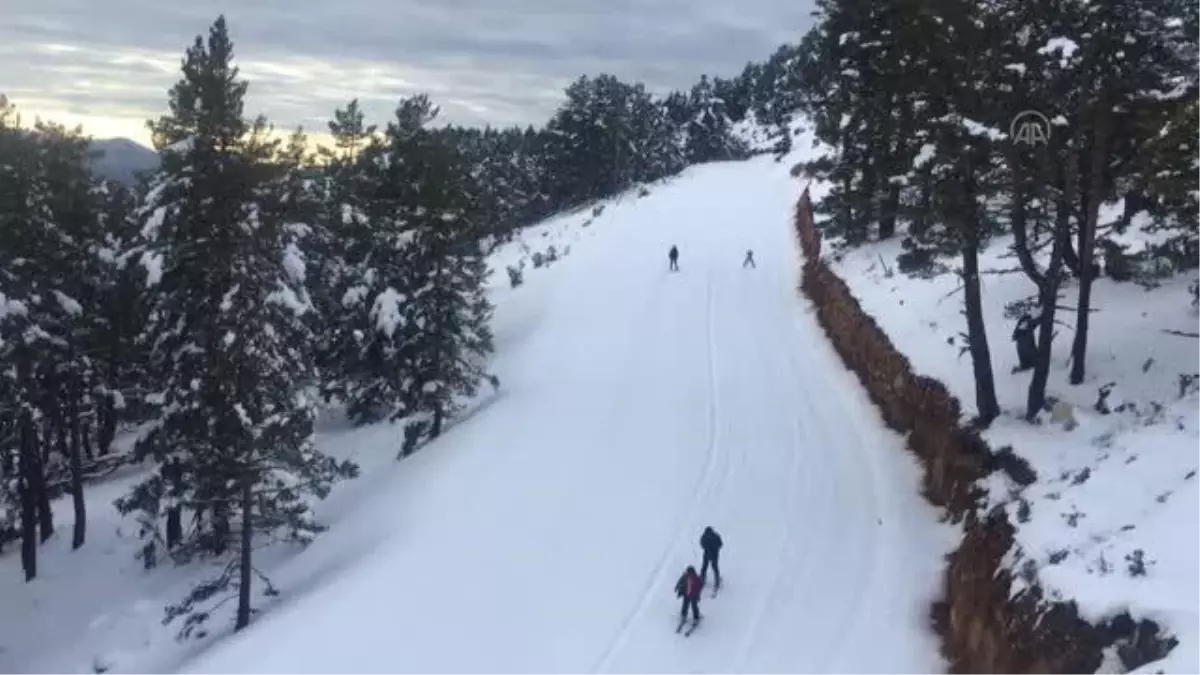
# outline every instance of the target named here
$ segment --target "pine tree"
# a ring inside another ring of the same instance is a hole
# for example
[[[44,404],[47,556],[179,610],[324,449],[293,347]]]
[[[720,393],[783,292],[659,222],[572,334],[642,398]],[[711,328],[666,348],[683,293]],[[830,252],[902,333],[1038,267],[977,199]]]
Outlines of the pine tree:
[[[690,163],[701,163],[716,160],[742,159],[747,155],[746,149],[731,135],[733,124],[728,113],[726,103],[716,92],[713,83],[703,74],[700,81],[692,88],[688,103],[692,116],[687,125],[687,158]]]
[[[22,129],[15,109],[0,95],[0,155],[6,159],[0,165],[0,364],[5,365],[0,374],[0,448],[3,452],[5,502],[19,513],[22,567],[27,581],[37,578],[37,549],[39,542],[53,534],[53,523],[47,520],[49,501],[46,487],[43,448],[39,430],[45,417],[42,407],[46,398],[36,376],[41,349],[52,337],[40,327],[48,301],[52,302],[43,286],[43,256],[50,231],[40,170],[40,151],[36,137]]]
[[[354,344],[353,331],[354,308],[345,304],[345,294],[353,280],[353,270],[369,256],[370,227],[367,217],[367,199],[372,190],[370,168],[377,144],[376,126],[367,124],[356,100],[336,112],[328,128],[334,140],[334,148],[321,148],[325,168],[313,182],[318,204],[309,241],[308,283],[317,313],[316,361],[320,371],[323,394],[327,402],[335,397],[345,398],[347,377],[351,374],[348,349]]]
[[[1080,226],[1077,237],[1079,289],[1069,383],[1079,385],[1085,378],[1092,286],[1099,267],[1093,264],[1101,203],[1113,197],[1118,188],[1138,183],[1127,174],[1149,139],[1161,133],[1165,118],[1181,110],[1180,105],[1196,100],[1196,36],[1183,34],[1188,14],[1195,15],[1195,8],[1187,9],[1182,3],[1169,0],[1136,0],[1115,5],[1099,5],[1083,2],[1070,2],[1085,40],[1081,38],[1076,71],[1081,105],[1074,120],[1085,136],[1079,155]],[[1113,155],[1123,160],[1114,168]],[[1143,126],[1149,120],[1153,121],[1148,130]]]
[[[97,329],[101,282],[101,247],[104,241],[100,226],[97,189],[87,169],[87,150],[90,140],[78,129],[71,131],[54,124],[38,123],[35,132],[40,149],[46,235],[36,256],[39,264],[43,292],[55,298],[53,303],[45,303],[38,322],[47,342],[41,351],[42,363],[37,369],[43,389],[45,420],[44,441],[55,449],[58,461],[49,467],[51,476],[66,475],[74,507],[73,549],[83,545],[86,531],[86,506],[83,492],[85,420],[97,407],[93,394],[97,368],[88,349],[89,338]]]
[[[86,504],[83,490],[86,419],[94,412],[95,367],[87,347],[90,334],[95,330],[101,237],[95,185],[86,167],[89,141],[80,131],[38,121],[32,130],[21,130],[14,110],[0,99],[0,155],[5,156],[0,197],[0,351],[0,362],[6,366],[0,389],[0,413],[8,420],[0,429],[0,469],[6,477],[6,501],[20,510],[24,569],[28,579],[36,576],[37,541],[44,541],[55,532],[50,499],[63,490],[72,493],[74,512],[73,548],[84,545],[86,530]]]
[[[492,352],[492,337],[489,325],[492,309],[484,288],[489,273],[487,263],[471,222],[480,215],[473,208],[472,191],[480,187],[473,184],[454,148],[422,129],[411,136],[393,145],[393,165],[403,165],[414,189],[413,200],[420,205],[409,221],[410,238],[403,252],[407,275],[403,299],[394,306],[408,342],[401,351],[405,367],[402,395],[403,406],[394,416],[406,419],[405,440],[401,454],[409,454],[422,438],[438,438],[446,421],[460,411],[463,399],[474,395],[482,378],[489,378],[482,360]]]
[[[286,538],[303,542],[323,528],[312,520],[306,495],[325,496],[336,477],[354,474],[352,465],[334,463],[315,448],[312,429],[317,405],[310,333],[303,319],[312,306],[304,287],[306,274],[301,244],[307,228],[293,223],[298,168],[293,153],[281,152],[262,118],[250,124],[242,115],[246,83],[239,78],[223,16],[212,25],[207,40],[198,37],[184,58],[182,78],[169,93],[170,113],[151,125],[165,160],[144,208],[145,222],[138,252],[154,292],[148,331],[152,337],[151,370],[163,389],[150,399],[159,406],[154,428],[138,444],[138,452],[154,457],[159,470],[118,503],[123,512],[138,511],[146,546],[140,555],[148,566],[156,560],[161,520],[166,517],[166,545],[181,563],[195,556],[228,556],[230,560],[218,577],[195,588],[182,602],[167,609],[167,621],[186,615],[181,635],[186,635],[208,618],[206,603],[231,586],[238,588],[237,630],[248,624],[251,611],[250,593],[255,573],[274,591],[252,562],[253,537],[282,532]],[[182,511],[193,514],[191,529],[182,531]]]
[[[96,369],[96,380],[93,384],[97,408],[93,417],[95,432],[94,455],[99,459],[109,455],[120,421],[144,422],[144,412],[137,406],[141,366],[147,363],[145,345],[138,342],[139,332],[146,322],[147,308],[145,287],[139,274],[140,267],[121,254],[131,248],[139,229],[136,215],[137,197],[131,189],[117,183],[105,182],[97,187],[98,217],[102,240],[97,244],[96,255],[98,265],[96,322],[88,337],[87,352],[93,355]]]
[[[340,221],[336,224],[342,244],[340,270],[336,276],[333,297],[340,304],[330,325],[330,355],[324,376],[326,394],[342,398],[349,417],[358,425],[394,417],[402,405],[403,380],[408,376],[401,352],[409,336],[397,323],[409,281],[406,254],[412,235],[410,221],[423,208],[414,196],[414,176],[401,150],[434,118],[435,111],[425,95],[402,100],[381,141],[364,152],[353,203],[335,204],[335,213],[340,211]]]

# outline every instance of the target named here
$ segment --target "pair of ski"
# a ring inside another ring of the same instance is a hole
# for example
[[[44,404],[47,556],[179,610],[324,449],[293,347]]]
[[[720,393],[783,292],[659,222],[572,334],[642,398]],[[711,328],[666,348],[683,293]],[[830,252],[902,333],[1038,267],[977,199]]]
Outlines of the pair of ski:
[[[684,626],[689,622],[685,619],[680,622],[676,630],[677,634],[682,631],[683,636],[686,637],[690,636],[697,626],[699,622],[698,620],[693,620],[687,630],[683,631]]]
[[[686,631],[683,631],[685,625],[688,623],[686,618],[682,618],[675,632],[678,634],[682,632],[683,637],[687,637],[691,635],[699,624],[699,620],[694,619],[688,627]],[[710,597],[712,598],[716,598],[720,589],[720,585],[718,582],[714,587]]]

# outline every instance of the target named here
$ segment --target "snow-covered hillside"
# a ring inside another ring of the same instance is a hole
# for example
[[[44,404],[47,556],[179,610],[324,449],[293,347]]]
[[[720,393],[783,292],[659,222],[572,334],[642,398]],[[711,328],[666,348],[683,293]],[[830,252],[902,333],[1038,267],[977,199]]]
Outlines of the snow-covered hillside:
[[[1128,609],[1133,618],[1156,620],[1181,643],[1163,662],[1146,665],[1145,672],[1196,672],[1200,667],[1200,620],[1196,608],[1200,591],[1200,525],[1197,442],[1200,435],[1197,381],[1200,365],[1195,338],[1197,317],[1188,288],[1195,274],[1162,278],[1154,288],[1102,278],[1094,284],[1086,381],[1077,387],[1066,384],[1074,313],[1062,312],[1047,394],[1068,404],[1072,420],[1060,423],[1048,416],[1036,427],[1023,420],[1030,372],[1013,373],[1018,354],[1009,339],[1017,319],[1006,315],[1006,307],[1037,292],[1031,282],[1013,268],[1010,237],[996,240],[980,255],[984,308],[999,401],[1004,413],[984,435],[993,449],[1009,446],[1037,472],[1036,482],[1022,488],[997,471],[986,480],[991,505],[1003,505],[1016,530],[1017,545],[1007,559],[1018,575],[1014,593],[1035,578],[1053,599],[1077,601],[1082,616],[1097,623]],[[943,381],[973,415],[974,381],[970,356],[962,354],[964,326],[960,278],[948,272],[927,280],[908,276],[896,269],[901,245],[897,240],[850,250],[834,268],[917,371]],[[1105,414],[1096,409],[1101,390],[1112,383]],[[1123,203],[1107,207],[1101,223],[1121,215]],[[1065,286],[1063,305],[1074,305],[1074,283]]]
[[[917,465],[840,362],[796,291],[796,255],[790,220],[799,187],[783,163],[767,158],[695,167],[675,180],[533,227],[495,253],[496,371],[503,385],[442,437],[403,462],[394,462],[402,431],[387,424],[351,430],[331,411],[318,439],[328,452],[370,466],[363,478],[340,485],[317,513],[332,528],[304,551],[271,547],[258,558],[281,594],[244,632],[228,637],[227,606],[211,620],[213,635],[181,646],[161,624],[162,609],[204,570],[166,568],[144,573],[133,559],[134,525],[109,509],[93,516],[93,539],[76,554],[60,542],[46,553],[46,573],[22,586],[13,554],[4,556],[0,668],[6,671],[236,672],[555,671],[781,671],[928,672],[943,668],[926,616],[955,534],[919,496]],[[722,594],[700,602],[705,619],[691,638],[673,633],[679,608],[672,586],[686,564],[699,564],[698,537],[705,524],[715,526],[725,538]],[[513,288],[503,270],[553,243],[561,256],[549,266],[525,269],[523,283]],[[127,486],[118,481],[94,489],[92,503],[107,504]],[[666,249],[679,245],[681,272],[667,272]],[[757,268],[742,268],[745,250],[754,249]]]

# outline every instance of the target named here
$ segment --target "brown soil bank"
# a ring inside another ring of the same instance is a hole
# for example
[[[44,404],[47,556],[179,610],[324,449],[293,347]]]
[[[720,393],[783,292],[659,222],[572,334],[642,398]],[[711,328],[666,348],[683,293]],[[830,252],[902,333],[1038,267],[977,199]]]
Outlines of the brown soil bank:
[[[1103,649],[1115,643],[1124,666],[1131,669],[1163,657],[1175,644],[1174,638],[1163,638],[1153,621],[1134,622],[1126,613],[1097,626],[1080,618],[1075,603],[1045,601],[1039,585],[1010,597],[1013,574],[1001,561],[1014,543],[1014,530],[1002,510],[980,513],[978,480],[994,470],[1006,471],[1018,484],[1027,485],[1036,478],[1029,466],[1009,451],[993,452],[977,433],[960,425],[960,404],[939,381],[913,373],[907,358],[898,351],[872,317],[865,313],[844,282],[819,258],[820,236],[814,227],[807,188],[797,204],[795,223],[804,256],[801,288],[814,304],[819,322],[847,367],[856,374],[892,429],[907,436],[908,447],[917,455],[923,467],[923,496],[943,510],[951,521],[963,524],[963,541],[948,558],[942,598],[930,609],[933,623],[942,640],[942,651],[954,673],[1092,673],[1101,665]]]

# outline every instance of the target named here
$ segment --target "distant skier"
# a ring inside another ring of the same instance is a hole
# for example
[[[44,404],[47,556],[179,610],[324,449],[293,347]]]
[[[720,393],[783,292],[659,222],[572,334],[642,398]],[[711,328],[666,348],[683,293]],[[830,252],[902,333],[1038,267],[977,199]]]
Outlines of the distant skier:
[[[747,250],[745,258],[743,262],[743,268],[748,266],[752,268],[757,268],[753,256],[753,250]]]
[[[705,528],[699,541],[703,551],[703,560],[700,575],[702,586],[705,582],[708,568],[711,563],[714,575],[714,592],[720,589],[721,581],[719,566],[719,554],[723,544],[722,537],[710,526]]]
[[[703,583],[693,566],[689,565],[675,586],[676,595],[682,598],[682,603],[678,633],[686,622],[689,607],[691,608],[693,619],[693,625],[697,624],[701,618],[698,608],[698,604]]]
[[[678,260],[679,252],[676,246],[672,245],[668,255],[669,259],[669,269],[673,271],[678,271],[679,269],[677,261]]]

